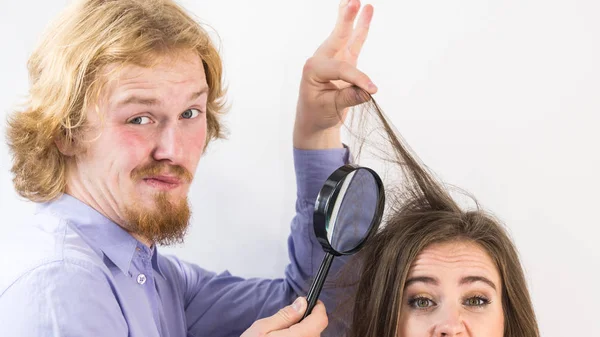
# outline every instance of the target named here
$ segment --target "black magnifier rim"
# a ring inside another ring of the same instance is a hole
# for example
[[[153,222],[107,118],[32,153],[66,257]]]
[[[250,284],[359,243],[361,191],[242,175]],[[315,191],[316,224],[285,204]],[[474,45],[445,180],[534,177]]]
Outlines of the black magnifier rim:
[[[315,206],[313,218],[314,229],[317,239],[325,251],[335,256],[348,255],[352,254],[361,249],[364,244],[375,232],[379,226],[383,213],[385,201],[385,195],[382,182],[378,174],[373,170],[369,168],[351,164],[347,164],[340,167],[330,175],[319,192]],[[366,236],[352,249],[347,251],[341,252],[336,251],[331,245],[327,238],[327,232],[326,228],[327,220],[333,211],[333,207],[329,207],[331,201],[336,199],[340,191],[340,186],[346,176],[357,170],[367,170],[374,178],[378,188],[378,196],[375,214],[373,218]]]

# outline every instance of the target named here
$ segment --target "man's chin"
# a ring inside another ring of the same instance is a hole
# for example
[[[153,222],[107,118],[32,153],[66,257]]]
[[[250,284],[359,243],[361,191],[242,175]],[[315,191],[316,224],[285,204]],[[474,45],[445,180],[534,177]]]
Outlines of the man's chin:
[[[160,211],[164,211],[170,209],[182,207],[183,202],[187,204],[187,197],[178,195],[180,193],[162,192],[157,192],[153,193],[148,193],[144,195],[142,200],[138,200],[135,207],[146,213],[154,213]]]
[[[187,230],[191,213],[187,198],[171,196],[170,193],[166,193],[162,192],[157,194],[154,198],[142,203],[138,200],[135,205],[126,209],[126,219],[128,223],[129,230],[155,243],[163,245],[168,245],[182,243]]]

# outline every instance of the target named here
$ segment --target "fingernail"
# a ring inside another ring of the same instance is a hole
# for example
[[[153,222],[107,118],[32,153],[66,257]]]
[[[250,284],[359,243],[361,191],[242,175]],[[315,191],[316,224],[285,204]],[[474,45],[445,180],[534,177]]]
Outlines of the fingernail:
[[[347,6],[350,2],[350,0],[341,0],[341,4],[340,4],[342,7]]]
[[[368,84],[368,88],[370,91],[374,91],[377,90],[377,86],[374,83],[370,82]]]
[[[303,306],[303,302],[301,298],[297,298],[292,305],[292,308],[296,311],[300,313],[302,312]]]

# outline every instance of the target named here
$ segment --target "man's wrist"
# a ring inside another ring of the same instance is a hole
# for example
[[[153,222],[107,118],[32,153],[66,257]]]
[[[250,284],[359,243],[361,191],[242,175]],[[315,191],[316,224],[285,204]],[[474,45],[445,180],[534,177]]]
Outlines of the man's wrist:
[[[297,182],[297,192],[299,198],[311,200],[312,203],[317,198],[318,193],[329,176],[337,169],[341,166],[349,162],[349,149],[345,147],[338,149],[301,150],[303,149],[294,148],[294,164]]]
[[[295,127],[293,137],[293,144],[294,148],[302,150],[338,149],[343,148],[343,143],[342,145],[340,128],[336,127],[323,130],[310,132],[304,131],[297,127]]]

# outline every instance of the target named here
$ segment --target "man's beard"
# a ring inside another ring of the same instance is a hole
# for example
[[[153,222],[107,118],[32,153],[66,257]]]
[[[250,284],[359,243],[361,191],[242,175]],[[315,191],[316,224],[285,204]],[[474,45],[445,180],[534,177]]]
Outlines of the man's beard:
[[[182,243],[187,230],[191,214],[187,196],[179,199],[175,202],[169,201],[169,192],[162,191],[155,194],[152,206],[146,206],[142,205],[135,199],[133,205],[125,207],[125,219],[127,223],[127,231],[135,233],[154,243],[162,245],[168,245]],[[182,183],[191,183],[193,176],[183,167],[176,165],[171,166],[164,163],[153,161],[149,165],[137,169],[132,172],[132,180],[140,182],[144,177],[158,174],[169,173],[181,179]]]
[[[167,192],[159,192],[155,197],[153,207],[145,207],[138,205],[126,208],[125,213],[127,224],[127,230],[142,236],[146,239],[150,240],[156,244],[167,245],[182,243],[187,230],[191,213],[187,198],[183,198],[175,203],[169,202]]]

